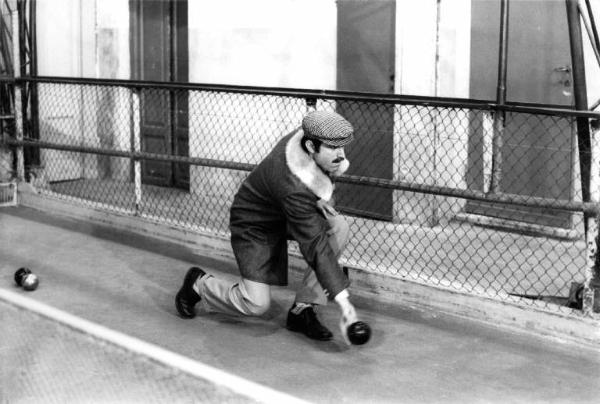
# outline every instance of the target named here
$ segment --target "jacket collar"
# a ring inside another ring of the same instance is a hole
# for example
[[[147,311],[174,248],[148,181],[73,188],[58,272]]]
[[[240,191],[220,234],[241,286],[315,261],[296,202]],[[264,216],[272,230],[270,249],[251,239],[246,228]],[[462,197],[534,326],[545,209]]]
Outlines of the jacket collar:
[[[303,131],[299,128],[292,136],[287,143],[285,152],[287,165],[291,172],[318,197],[329,202],[332,196],[334,187],[332,181],[328,175],[323,172],[310,156],[302,148],[300,142],[303,136]],[[349,165],[348,160],[344,160],[338,172],[334,173],[334,176],[342,175],[348,169]]]

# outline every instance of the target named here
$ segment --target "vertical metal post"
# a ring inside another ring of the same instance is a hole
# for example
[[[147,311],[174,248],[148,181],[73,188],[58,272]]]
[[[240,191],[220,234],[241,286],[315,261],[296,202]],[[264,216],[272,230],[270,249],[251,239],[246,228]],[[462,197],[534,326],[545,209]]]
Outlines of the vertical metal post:
[[[587,110],[587,97],[586,82],[581,27],[577,0],[566,0],[566,6],[569,34],[573,72],[573,87],[575,102],[575,108],[578,110]],[[581,184],[583,201],[590,201],[590,191],[589,187],[590,183],[590,134],[588,118],[582,117],[578,117],[576,120],[580,170]]]
[[[440,79],[440,35],[441,13],[441,0],[436,0],[435,54],[434,69],[434,96],[439,97],[440,89],[439,81]],[[440,116],[439,109],[434,108],[431,115],[433,127],[432,156],[433,165],[432,170],[432,181],[435,186],[439,185],[438,149],[439,149],[439,125]],[[429,226],[437,226],[439,223],[439,201],[437,195],[431,194],[428,198],[430,213],[428,220]]]
[[[141,148],[140,135],[140,94],[138,89],[133,89],[132,94],[132,152],[140,152]],[[141,215],[142,191],[141,161],[138,158],[133,160],[134,168],[134,181],[135,203],[135,215]]]
[[[598,179],[600,166],[598,130],[594,131],[594,138],[592,142],[589,121],[587,117],[577,117],[576,121],[582,195],[583,201],[587,202],[591,200],[598,203],[600,196],[598,187],[600,180]],[[573,86],[576,110],[587,110],[587,93],[581,25],[578,4],[578,0],[566,0],[566,6],[573,71]],[[589,213],[584,213],[584,220],[587,248],[587,256],[586,275],[583,300],[583,310],[587,315],[599,311],[600,299],[596,297],[600,287],[600,280],[597,275],[600,264],[598,254],[598,216],[591,217]]]
[[[29,23],[30,40],[29,47],[29,75],[35,77],[38,75],[37,55],[37,17],[37,0],[30,0]],[[30,129],[29,133],[31,137],[39,139],[39,114],[38,83],[29,83],[29,91],[30,113],[29,117],[30,121]],[[39,148],[30,147],[28,156],[30,160],[28,163],[32,165],[41,165],[40,150]]]
[[[494,118],[495,114],[491,111],[484,111],[482,114],[482,155],[483,177],[483,192],[486,193],[490,192],[492,179],[493,155],[494,124]]]
[[[594,313],[600,313],[600,267],[598,264],[598,258],[599,220],[600,216],[597,212],[595,215],[587,215],[586,237],[587,251],[585,276],[584,281],[583,304],[582,309],[585,315],[590,316]],[[600,205],[600,120],[597,119],[592,121],[591,146],[591,162],[590,185],[590,201]]]
[[[22,83],[16,80],[14,88],[15,129],[15,137],[17,141],[23,141],[23,126],[24,122],[23,111]],[[19,14],[16,8],[12,13],[13,44],[13,56],[14,76],[17,80],[21,76],[20,55],[20,36],[18,35],[19,31]],[[24,155],[23,146],[17,146],[15,150],[16,154],[16,172],[17,180],[21,181],[25,180]]]
[[[505,105],[506,101],[507,58],[508,50],[509,0],[501,0],[501,19],[499,41],[499,53],[496,104],[501,107]],[[494,116],[493,128],[492,161],[492,174],[490,192],[497,193],[501,191],[502,169],[502,152],[505,122],[505,112],[500,109],[496,109]]]

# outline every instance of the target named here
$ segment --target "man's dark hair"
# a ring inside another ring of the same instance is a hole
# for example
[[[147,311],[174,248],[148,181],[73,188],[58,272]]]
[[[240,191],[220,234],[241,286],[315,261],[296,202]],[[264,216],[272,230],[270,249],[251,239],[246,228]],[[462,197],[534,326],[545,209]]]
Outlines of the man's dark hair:
[[[322,141],[318,139],[307,137],[309,136],[304,135],[301,140],[301,146],[304,151],[308,154],[309,152],[306,146],[306,141],[311,140],[315,148],[315,152],[319,152]]]

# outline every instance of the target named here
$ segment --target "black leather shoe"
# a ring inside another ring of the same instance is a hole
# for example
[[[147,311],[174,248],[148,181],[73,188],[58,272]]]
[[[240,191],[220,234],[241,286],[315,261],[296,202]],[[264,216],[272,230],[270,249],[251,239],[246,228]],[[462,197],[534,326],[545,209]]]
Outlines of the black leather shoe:
[[[175,301],[176,309],[181,317],[189,319],[194,318],[196,314],[194,307],[201,299],[200,295],[192,288],[197,279],[206,275],[206,272],[197,267],[191,267],[186,274],[182,285],[176,296]]]
[[[298,313],[296,313],[297,309],[295,303],[288,313],[286,328],[291,331],[303,333],[309,338],[322,341],[327,341],[332,339],[333,335],[327,328],[320,323],[312,306],[308,306]]]

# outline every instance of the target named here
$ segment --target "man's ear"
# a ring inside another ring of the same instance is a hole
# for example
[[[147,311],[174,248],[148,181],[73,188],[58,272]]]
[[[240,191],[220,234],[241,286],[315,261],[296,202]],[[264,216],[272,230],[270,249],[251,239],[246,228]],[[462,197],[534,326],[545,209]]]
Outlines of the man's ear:
[[[305,145],[310,154],[314,154],[315,152],[315,146],[312,140],[308,139],[307,141],[306,139]]]

